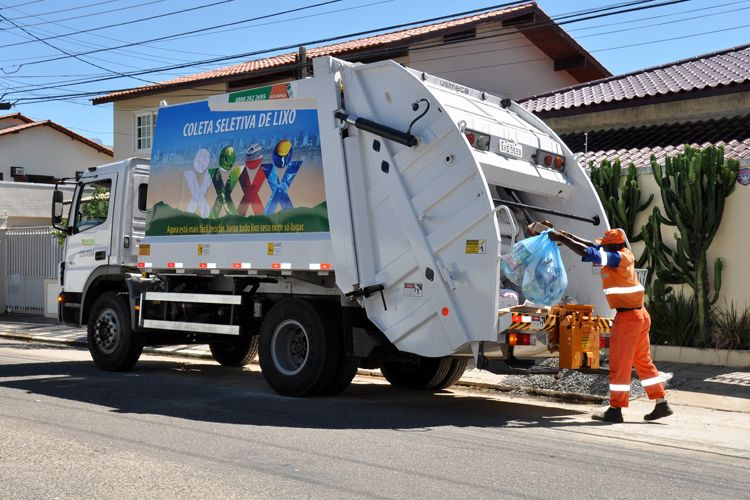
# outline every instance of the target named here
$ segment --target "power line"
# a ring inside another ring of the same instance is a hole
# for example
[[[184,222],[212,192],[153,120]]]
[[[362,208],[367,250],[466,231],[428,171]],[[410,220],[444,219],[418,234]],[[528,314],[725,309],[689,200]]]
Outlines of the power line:
[[[359,36],[372,33],[400,28],[465,15],[517,4],[517,2],[479,9],[433,18],[390,26],[311,41],[293,44],[282,47],[278,47],[218,58],[200,61],[195,63],[158,68],[142,72],[132,72],[128,75],[142,74],[182,68],[198,64],[207,64],[226,61],[231,59],[242,58],[269,52],[293,48],[303,45],[310,45]],[[515,31],[492,36],[510,35],[522,30],[535,29],[545,24],[555,24],[550,22],[532,23],[528,28],[504,28],[504,30],[514,29]],[[390,47],[384,50],[366,52],[367,55],[380,55],[390,53],[400,48]],[[689,0],[674,0],[650,6],[641,6],[639,10],[677,3],[681,3]],[[77,82],[77,84],[90,83],[114,79],[118,77],[104,77]],[[599,18],[623,12],[621,10],[610,13],[605,12],[598,14]],[[629,2],[628,5],[649,3],[653,0],[642,0],[638,2]],[[99,95],[107,92],[105,91],[83,93],[82,95]],[[575,23],[578,19],[570,19],[564,23]],[[36,88],[40,89],[55,88],[49,85]],[[71,82],[63,86],[71,86]],[[618,4],[613,7],[622,6]],[[628,12],[634,10],[630,8]],[[272,70],[277,71],[277,67]],[[257,75],[258,71],[253,73]]]
[[[113,51],[113,53],[122,53],[126,57],[136,57],[140,60],[149,60],[160,63],[181,62],[186,62],[185,59],[179,59],[163,56],[158,58],[151,55],[147,56],[138,52],[126,50]],[[86,43],[81,41],[75,41],[70,39],[66,42],[88,48],[97,47],[105,47],[105,45],[90,42]],[[126,41],[98,34],[90,34],[92,36],[122,43]],[[51,21],[50,23],[68,30],[74,29],[57,21]],[[56,35],[56,33],[38,27],[38,31],[49,34]],[[13,9],[23,14],[28,14],[20,9]],[[43,19],[36,15],[29,15],[29,17],[33,17],[39,19]],[[92,59],[98,59],[93,56],[88,56]],[[134,65],[129,67],[136,68]],[[27,26],[21,26],[23,29]],[[43,58],[49,56],[43,56]]]
[[[223,4],[235,2],[237,0],[220,0],[215,2],[161,14],[149,16],[133,20],[116,23],[57,35],[37,40],[41,41],[57,39],[75,35],[89,33],[105,29],[129,25],[156,19],[162,19],[171,16],[212,7]],[[34,42],[28,41],[23,42],[18,42],[10,44],[0,45],[1,48],[23,45]],[[13,24],[18,28],[20,26]]]
[[[9,18],[14,21],[21,19],[25,19],[30,17],[43,16],[64,12],[83,9],[94,6],[116,2],[118,0],[105,0],[97,2],[59,10],[39,13],[35,15],[26,15]],[[28,27],[28,25],[22,25],[22,27]],[[9,8],[15,8],[14,6]],[[161,1],[166,1],[164,0],[158,0]],[[18,29],[16,28],[10,28],[13,29]]]
[[[102,70],[125,77],[125,75],[84,59],[79,56],[70,53],[65,50],[51,44],[45,40],[41,39],[26,29],[21,27],[21,31],[45,44],[46,45],[62,53],[72,57],[79,61]],[[154,83],[153,81],[147,80],[142,78],[131,76],[127,77],[146,83]],[[12,21],[0,14],[0,19],[4,20],[14,26],[19,27],[14,21]]]
[[[36,3],[39,3],[45,0],[33,0],[31,1],[22,3],[3,7],[0,7],[0,10],[8,9],[11,8],[20,7]]]
[[[201,32],[220,27],[224,27],[276,16],[308,9],[343,1],[344,0],[325,0],[314,4],[256,17],[215,26],[213,27],[197,29],[182,33],[184,34]],[[161,40],[165,40],[173,37],[175,35],[168,35],[138,42],[134,42],[112,47],[84,52],[76,54],[80,56],[134,46]],[[18,65],[17,71],[26,66],[33,65],[60,60],[68,58],[66,57],[58,57],[24,63]],[[4,73],[9,74],[14,72],[7,72],[4,68],[0,68]]]

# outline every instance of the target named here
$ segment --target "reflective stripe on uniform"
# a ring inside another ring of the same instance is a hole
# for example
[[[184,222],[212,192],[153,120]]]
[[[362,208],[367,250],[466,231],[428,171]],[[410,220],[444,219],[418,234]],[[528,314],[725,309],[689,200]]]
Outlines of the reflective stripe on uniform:
[[[642,285],[638,284],[633,286],[625,287],[615,287],[605,288],[604,291],[605,295],[620,294],[627,294],[641,292],[646,291]]]
[[[630,385],[622,384],[610,384],[609,387],[610,391],[619,392],[629,392],[630,390]]]
[[[662,380],[660,376],[656,377],[650,378],[649,379],[641,380],[641,384],[643,387],[647,387],[653,385],[658,384],[662,382]]]
[[[600,247],[599,249],[599,253],[601,261],[601,266],[607,266],[608,264],[608,258],[607,253],[604,249]]]

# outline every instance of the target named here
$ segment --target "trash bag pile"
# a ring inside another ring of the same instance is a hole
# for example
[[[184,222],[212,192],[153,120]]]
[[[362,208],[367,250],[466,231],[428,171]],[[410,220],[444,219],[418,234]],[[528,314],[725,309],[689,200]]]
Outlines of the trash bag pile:
[[[510,257],[501,261],[501,269],[504,275],[512,282],[520,287],[526,299],[536,304],[550,306],[558,303],[564,295],[567,287],[567,277],[564,265],[557,244],[549,238],[550,229],[536,236],[517,242]]]

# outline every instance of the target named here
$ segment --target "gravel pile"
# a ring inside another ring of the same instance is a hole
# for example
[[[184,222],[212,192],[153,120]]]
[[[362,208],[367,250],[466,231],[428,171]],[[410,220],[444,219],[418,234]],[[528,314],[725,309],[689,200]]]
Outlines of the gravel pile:
[[[520,393],[526,389],[542,389],[574,394],[582,394],[600,396],[609,396],[609,380],[607,374],[587,374],[569,370],[562,370],[557,379],[554,375],[502,375],[499,383],[512,387],[518,388]],[[639,381],[636,379],[631,381],[630,399],[634,399],[646,395]],[[558,366],[558,360],[554,358],[543,361],[542,366],[553,367]]]

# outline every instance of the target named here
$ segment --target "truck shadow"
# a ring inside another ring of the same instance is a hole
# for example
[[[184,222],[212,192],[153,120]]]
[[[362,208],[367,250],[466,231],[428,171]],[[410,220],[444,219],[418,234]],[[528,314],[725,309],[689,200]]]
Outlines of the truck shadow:
[[[265,384],[259,371],[226,368],[211,364],[152,361],[140,361],[133,371],[123,373],[101,372],[89,361],[66,361],[11,364],[0,366],[0,386],[25,391],[30,394],[70,400],[105,407],[122,414],[151,414],[196,421],[261,426],[332,429],[395,429],[426,432],[431,427],[449,426],[482,428],[588,426],[596,423],[581,420],[582,412],[521,402],[500,401],[478,393],[444,391],[433,394],[396,389],[384,383],[359,379],[338,396],[300,399],[279,396]]]

